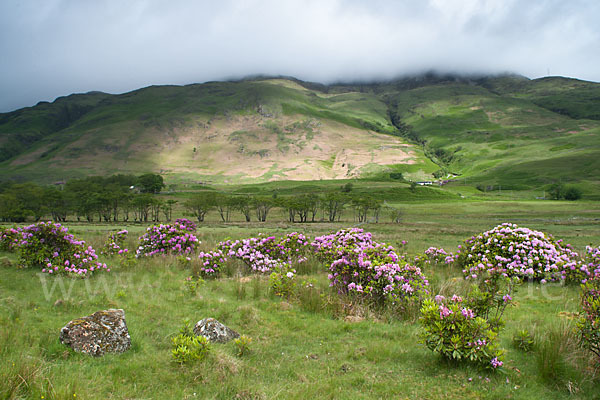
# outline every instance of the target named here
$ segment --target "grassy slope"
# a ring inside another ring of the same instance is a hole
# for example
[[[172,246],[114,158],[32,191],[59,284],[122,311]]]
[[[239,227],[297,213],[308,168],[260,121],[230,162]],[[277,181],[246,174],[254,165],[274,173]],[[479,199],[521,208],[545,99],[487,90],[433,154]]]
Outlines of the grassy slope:
[[[524,97],[501,96],[479,86],[469,86],[462,84],[446,83],[441,85],[418,88],[395,95],[393,101],[403,122],[412,126],[414,132],[431,146],[444,149],[455,156],[446,168],[483,185],[501,185],[507,188],[521,189],[561,181],[565,183],[576,181],[598,187],[597,175],[594,171],[600,166],[600,124],[593,120],[578,120],[558,114],[536,105]],[[535,85],[534,81],[525,81],[530,85]]]
[[[151,87],[116,96],[97,93],[62,98],[53,103],[0,115],[0,145],[17,155],[1,163],[0,170],[4,176],[43,181],[100,173],[157,171],[164,174],[170,182],[210,181],[214,183],[244,183],[291,179],[297,180],[350,178],[374,176],[384,171],[398,171],[413,179],[431,179],[431,173],[442,168],[485,186],[493,185],[513,189],[540,188],[552,182],[575,182],[589,195],[600,191],[597,177],[600,125],[597,119],[599,84],[563,78],[526,79],[515,75],[472,80],[427,76],[422,79],[410,79],[367,85],[336,85],[327,87],[286,79],[273,79],[233,82],[213,82],[200,85]],[[390,110],[431,148],[444,150],[453,157],[445,162],[400,138],[389,116]],[[28,144],[26,148],[13,139],[17,135]]]
[[[8,174],[46,180],[56,177],[83,176],[91,170],[97,173],[155,171],[165,173],[171,181],[213,180],[220,181],[263,181],[275,178],[307,179],[352,177],[392,168],[385,165],[401,164],[399,169],[425,176],[436,167],[422,155],[422,151],[392,136],[374,132],[364,127],[373,127],[382,132],[393,132],[394,128],[387,120],[385,105],[373,95],[349,93],[332,96],[316,94],[288,81],[270,80],[204,84],[181,87],[152,87],[110,98],[65,129],[36,142],[29,151],[4,163],[1,168]]]

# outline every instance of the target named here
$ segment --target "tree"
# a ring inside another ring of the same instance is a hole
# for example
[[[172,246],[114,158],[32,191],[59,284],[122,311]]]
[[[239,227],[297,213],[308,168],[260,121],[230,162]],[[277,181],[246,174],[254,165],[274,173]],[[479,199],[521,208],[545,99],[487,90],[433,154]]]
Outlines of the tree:
[[[352,199],[352,205],[358,218],[358,222],[367,222],[368,214],[371,209],[374,213],[376,222],[378,222],[379,217],[379,213],[381,209],[382,205],[382,201],[378,200],[371,196],[362,196],[360,197],[356,197]]]
[[[342,185],[340,189],[342,193],[347,193],[351,192],[353,188],[353,183],[351,182],[349,182],[344,185]]]
[[[169,199],[164,202],[162,209],[163,213],[165,216],[166,221],[169,222],[171,221],[172,217],[173,206],[177,203],[177,201],[172,199]]]
[[[389,215],[392,223],[400,223],[402,218],[402,213],[400,209],[389,207]]]
[[[217,194],[215,200],[217,209],[223,222],[230,222],[230,212],[234,209],[235,201],[232,197],[225,194]]]
[[[568,186],[564,191],[564,198],[567,200],[573,201],[581,199],[582,195],[582,193],[580,189],[574,186]]]
[[[193,216],[196,217],[199,222],[203,222],[206,214],[209,211],[215,207],[217,203],[217,197],[215,193],[211,192],[202,192],[194,195],[189,199],[184,202],[184,206],[189,213]]]
[[[564,188],[562,183],[556,183],[551,185],[548,191],[551,198],[552,199],[556,200],[560,200],[563,196],[563,192]]]
[[[260,222],[265,222],[268,214],[270,210],[275,204],[274,200],[271,198],[263,196],[258,196],[253,199],[252,203],[256,211],[257,219]]]
[[[134,197],[132,201],[132,207],[134,214],[134,220],[141,222],[147,222],[150,211],[150,206],[151,208],[153,198],[148,194],[139,194]]]
[[[343,208],[348,199],[344,195],[337,193],[327,193],[324,197],[321,203],[321,206],[323,210],[327,215],[329,222],[333,222],[340,219]]]
[[[155,194],[160,192],[165,186],[163,179],[161,175],[151,173],[147,173],[142,175],[137,178],[137,185],[142,193],[151,193]]]
[[[238,197],[232,198],[233,208],[241,212],[244,216],[246,220],[246,222],[250,222],[251,218],[251,201],[249,197],[247,196],[242,196]]]

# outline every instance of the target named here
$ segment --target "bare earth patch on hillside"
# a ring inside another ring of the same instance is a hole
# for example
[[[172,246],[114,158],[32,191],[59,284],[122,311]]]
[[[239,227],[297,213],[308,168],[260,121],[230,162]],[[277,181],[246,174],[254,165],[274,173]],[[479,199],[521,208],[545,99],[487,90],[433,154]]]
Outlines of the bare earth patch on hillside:
[[[214,119],[207,128],[188,128],[178,132],[177,146],[173,147],[173,142],[169,143],[170,151],[160,153],[161,165],[175,173],[218,174],[231,177],[242,176],[254,179],[261,178],[265,180],[284,179],[302,180],[311,179],[340,179],[359,176],[361,168],[369,164],[389,165],[394,164],[414,164],[416,157],[411,147],[398,138],[349,127],[339,123],[328,121],[319,121],[318,128],[285,130],[294,123],[306,121],[303,116],[287,116],[274,119],[253,115]],[[273,126],[279,127],[279,133],[275,132]]]

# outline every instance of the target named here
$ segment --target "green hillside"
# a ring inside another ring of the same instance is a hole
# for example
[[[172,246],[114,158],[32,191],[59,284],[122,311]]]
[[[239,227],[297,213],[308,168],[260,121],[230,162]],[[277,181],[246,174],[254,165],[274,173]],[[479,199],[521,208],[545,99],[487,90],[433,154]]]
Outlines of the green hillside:
[[[166,182],[256,183],[277,180],[308,180],[386,177],[391,172],[400,172],[410,180],[430,180],[434,177],[449,180],[462,180],[483,188],[499,186],[514,190],[538,188],[557,182],[576,184],[590,196],[600,191],[596,170],[600,169],[600,84],[558,77],[531,80],[515,75],[473,78],[431,74],[385,82],[325,86],[286,78],[264,78],[231,82],[214,82],[184,86],[154,86],[119,95],[111,95],[97,92],[73,95],[0,115],[0,173],[5,180],[48,182],[96,174],[157,172],[165,176]]]

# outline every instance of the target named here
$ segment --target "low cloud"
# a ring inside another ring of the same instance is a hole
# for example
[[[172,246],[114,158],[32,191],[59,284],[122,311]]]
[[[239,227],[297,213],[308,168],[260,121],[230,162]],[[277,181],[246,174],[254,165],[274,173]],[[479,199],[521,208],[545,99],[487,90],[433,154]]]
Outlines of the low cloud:
[[[322,82],[381,79],[433,69],[452,72],[473,73],[516,72],[532,78],[548,75],[562,75],[600,82],[600,3],[594,0],[547,1],[487,0],[371,1],[349,0],[314,0],[180,1],[58,0],[34,1],[6,0],[0,4],[0,111],[7,111],[71,93],[95,90],[118,93],[153,84],[183,84],[241,77],[254,74],[290,75],[301,79]]]

